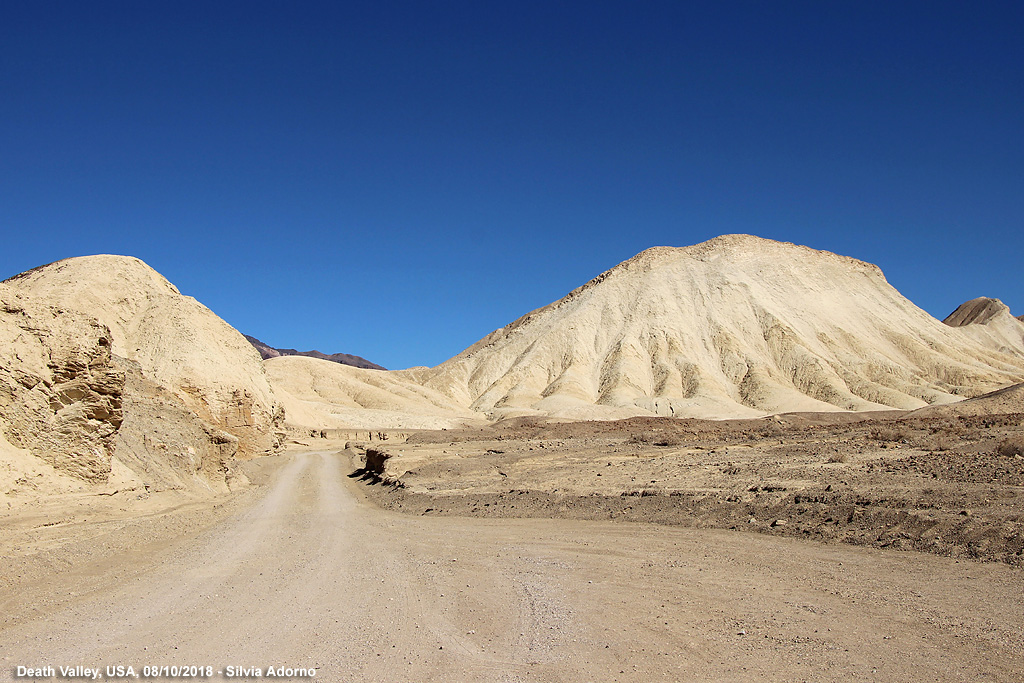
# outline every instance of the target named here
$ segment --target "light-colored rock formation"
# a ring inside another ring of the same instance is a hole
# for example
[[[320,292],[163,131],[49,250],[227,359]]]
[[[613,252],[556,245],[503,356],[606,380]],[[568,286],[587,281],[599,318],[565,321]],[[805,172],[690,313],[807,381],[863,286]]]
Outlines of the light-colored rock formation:
[[[569,419],[611,419],[637,415],[740,417],[792,411],[907,409],[952,403],[1024,381],[1024,326],[997,300],[976,300],[962,306],[943,324],[912,304],[889,285],[877,267],[851,258],[744,235],[728,235],[688,248],[650,248],[554,302],[489,335],[441,366],[391,372],[356,368],[298,355],[265,360],[242,335],[136,258],[113,256],[80,257],[40,267],[0,284],[0,344],[9,351],[0,360],[0,474],[4,483],[35,476],[68,482],[139,481],[159,487],[225,486],[232,476],[232,459],[270,452],[280,440],[284,407],[291,427],[313,430],[401,430],[457,427],[515,415],[541,415]]]
[[[0,282],[0,401],[0,481],[6,489],[19,483],[32,486],[35,482],[24,477],[69,478],[91,482],[105,482],[110,477],[116,433],[123,421],[122,398],[125,380],[124,372],[116,366],[111,354],[111,334],[108,328],[94,318],[78,312],[40,304]]]
[[[135,362],[144,379],[176,396],[187,409],[212,428],[228,433],[217,438],[237,441],[237,455],[244,457],[270,452],[274,448],[280,409],[262,367],[260,355],[243,336],[195,299],[183,295],[161,275],[138,259],[124,256],[99,255],[68,259],[37,268],[7,280],[8,288],[34,301],[94,318],[108,328],[112,354]]]
[[[999,299],[981,297],[963,303],[943,321],[946,325],[959,328],[967,334],[987,345],[993,345],[1006,353],[1024,355],[1024,323],[1018,318],[1012,316],[1009,308]]]
[[[242,479],[233,466],[239,454],[239,438],[200,418],[178,394],[146,378],[139,364],[119,358],[118,364],[125,369],[125,391],[123,397],[124,420],[115,437],[114,463],[121,463],[146,485],[154,489],[210,489],[219,491]]]
[[[906,409],[959,400],[1024,380],[1024,357],[981,336],[942,324],[899,294],[876,266],[836,254],[744,235],[727,235],[687,248],[652,248],[603,274],[558,301],[530,313],[485,338],[436,368],[405,371],[407,376],[492,418],[520,414],[540,414],[576,418],[613,418],[642,414],[706,417],[740,417],[787,411]]]

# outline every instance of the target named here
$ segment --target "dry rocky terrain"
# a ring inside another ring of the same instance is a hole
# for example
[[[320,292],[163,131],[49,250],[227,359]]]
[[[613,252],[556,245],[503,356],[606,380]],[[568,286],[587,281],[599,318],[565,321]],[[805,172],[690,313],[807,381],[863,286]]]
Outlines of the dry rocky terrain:
[[[136,258],[94,255],[45,265],[0,283],[0,338],[5,352],[0,358],[0,481],[7,510],[53,502],[72,494],[112,495],[120,491],[187,491],[202,496],[224,491],[245,478],[232,467],[237,460],[270,453],[282,442],[283,412],[266,377],[260,356],[239,333],[194,299],[181,295],[172,284]]]
[[[640,521],[691,527],[731,529],[878,547],[921,550],[948,556],[993,560],[1024,567],[1024,413],[938,416],[893,412],[877,414],[790,414],[755,420],[712,421],[691,419],[637,418],[614,422],[561,423],[533,418],[515,419],[481,429],[414,433],[403,443],[348,443],[349,448],[364,455],[366,480],[382,482],[372,497],[384,507],[416,514]]]
[[[990,315],[964,318],[959,326],[943,324],[910,302],[888,283],[877,266],[840,255],[746,235],[725,235],[688,248],[652,247],[604,273],[555,302],[527,314],[436,367],[404,371],[406,377],[492,419],[531,415],[580,420],[656,415],[669,417],[738,418],[793,411],[862,411],[915,408],[958,401],[1024,380],[1024,326],[1000,303]]]

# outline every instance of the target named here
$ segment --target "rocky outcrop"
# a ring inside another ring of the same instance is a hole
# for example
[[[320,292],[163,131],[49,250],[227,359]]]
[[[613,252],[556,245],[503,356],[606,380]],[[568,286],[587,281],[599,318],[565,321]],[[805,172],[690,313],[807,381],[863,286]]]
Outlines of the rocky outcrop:
[[[112,340],[110,330],[94,318],[78,312],[40,304],[0,283],[0,406],[0,430],[8,443],[45,461],[60,473],[91,482],[104,482],[110,474],[116,434],[122,423],[125,376],[112,357]]]
[[[1024,325],[1020,318],[1013,317],[1008,306],[998,299],[981,297],[963,303],[943,321],[947,325],[957,328],[974,338],[1005,353],[1024,357]]]
[[[181,295],[173,285],[137,258],[95,255],[45,265],[0,283],[0,437],[0,482],[8,491],[65,492],[85,484],[207,491],[222,490],[244,479],[235,473],[234,460],[274,451],[283,439],[283,410],[267,380],[260,356],[239,333],[194,299]]]
[[[998,299],[979,297],[962,304],[942,321],[952,327],[960,327],[972,324],[985,324],[997,316],[1009,313],[1009,308]]]
[[[101,255],[68,259],[37,268],[5,281],[10,289],[34,301],[95,318],[109,329],[110,352],[136,364],[145,379],[175,395],[188,410],[212,428],[223,431],[237,439],[237,456],[246,457],[272,452],[279,443],[283,412],[269,384],[259,355],[242,335],[196,300],[180,293],[170,282],[139,259],[123,256]]]
[[[380,475],[384,473],[387,460],[391,458],[392,454],[386,450],[380,447],[367,447],[365,456],[366,460],[365,469]]]
[[[200,419],[178,395],[147,379],[137,363],[122,359],[119,364],[124,368],[125,388],[123,403],[124,420],[115,437],[115,458],[135,473],[140,480],[153,490],[193,488],[197,485],[223,490],[245,480],[234,468],[239,446],[239,438]]]

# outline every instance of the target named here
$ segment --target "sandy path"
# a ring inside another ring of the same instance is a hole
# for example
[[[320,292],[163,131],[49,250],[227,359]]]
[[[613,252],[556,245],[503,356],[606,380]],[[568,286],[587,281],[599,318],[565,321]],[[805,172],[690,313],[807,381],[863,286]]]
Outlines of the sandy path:
[[[927,555],[838,547],[744,533],[693,530],[624,523],[412,517],[382,511],[363,501],[359,484],[347,479],[348,460],[328,453],[304,453],[287,460],[256,504],[169,551],[154,565],[54,605],[28,604],[15,594],[0,595],[4,609],[27,615],[0,631],[1,680],[13,680],[14,666],[190,664],[213,666],[215,674],[229,667],[317,667],[316,681],[661,681],[665,680],[890,681],[1024,681],[1024,573],[1002,565],[959,562]],[[74,571],[63,574],[53,591],[64,593],[77,581]],[[112,557],[110,575],[115,577],[119,557]]]

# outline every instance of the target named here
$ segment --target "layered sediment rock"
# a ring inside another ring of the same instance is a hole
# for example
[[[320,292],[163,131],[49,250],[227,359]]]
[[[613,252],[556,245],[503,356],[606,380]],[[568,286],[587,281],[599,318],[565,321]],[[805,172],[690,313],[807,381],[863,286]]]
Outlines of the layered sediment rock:
[[[81,313],[35,303],[0,282],[0,347],[5,351],[0,357],[0,430],[8,444],[37,456],[62,473],[93,482],[105,481],[110,473],[116,433],[123,421],[122,404],[125,376],[112,357],[110,329],[95,319]]]
[[[119,476],[152,488],[223,488],[234,481],[233,460],[273,452],[282,438],[283,411],[267,380],[260,356],[239,333],[194,299],[181,295],[173,285],[140,260],[121,256],[94,256],[69,259],[37,268],[0,283],[0,345],[7,351],[0,359],[0,430],[4,439],[5,481],[30,485],[18,471],[35,471],[25,452],[53,466],[53,477],[66,475],[90,483],[107,483],[120,465]]]
[[[238,438],[238,456],[249,457],[274,450],[282,412],[266,377],[259,354],[242,335],[195,299],[181,294],[170,282],[139,259],[123,256],[99,255],[64,260],[28,271],[6,281],[10,288],[36,301],[93,317],[110,329],[111,353],[136,363],[145,378],[177,395],[201,420]]]

